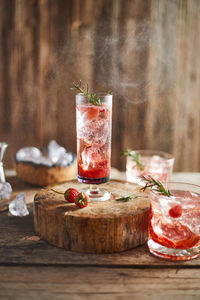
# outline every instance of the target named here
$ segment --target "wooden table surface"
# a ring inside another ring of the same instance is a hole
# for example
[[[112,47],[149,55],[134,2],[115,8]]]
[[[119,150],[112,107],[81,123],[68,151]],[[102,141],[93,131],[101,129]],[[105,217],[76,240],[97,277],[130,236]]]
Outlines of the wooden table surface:
[[[139,299],[163,299],[200,299],[200,258],[186,262],[173,262],[157,258],[149,254],[148,250],[146,245],[138,247],[130,251],[114,254],[107,254],[101,255],[77,253],[54,247],[41,240],[34,232],[33,222],[32,204],[34,193],[38,190],[21,182],[14,176],[7,179],[13,186],[15,192],[26,191],[27,195],[28,207],[30,211],[30,215],[23,217],[15,217],[10,215],[8,211],[5,211],[0,214],[0,299],[79,299]],[[200,183],[200,173],[175,173],[172,180],[186,181],[196,183]],[[112,170],[112,178],[125,178],[125,174],[116,170]]]

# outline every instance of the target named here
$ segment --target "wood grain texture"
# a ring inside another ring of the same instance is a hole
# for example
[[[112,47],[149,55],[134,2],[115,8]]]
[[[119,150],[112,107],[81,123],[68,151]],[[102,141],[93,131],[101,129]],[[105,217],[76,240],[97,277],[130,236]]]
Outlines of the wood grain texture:
[[[73,203],[68,203],[64,200],[64,196],[56,193],[49,188],[41,191],[35,195],[34,202],[34,225],[36,233],[43,239],[47,241],[51,244],[69,250],[90,253],[112,253],[119,252],[131,249],[143,244],[147,242],[148,230],[149,204],[149,197],[147,192],[141,192],[141,187],[136,185],[121,181],[111,180],[108,183],[101,185],[101,189],[111,193],[111,197],[108,201],[102,202],[91,202],[85,209],[80,209]],[[53,187],[57,192],[64,193],[69,187],[74,188],[80,191],[86,189],[85,185],[75,180]],[[117,202],[116,199],[126,195],[134,198],[127,203],[121,202]]]
[[[193,267],[199,268],[200,264],[200,258],[185,262],[175,261],[172,262],[167,260],[157,258],[150,254],[146,245],[135,248],[131,250],[112,254],[92,254],[73,252],[67,250],[52,246],[39,238],[35,233],[34,229],[32,207],[29,205],[27,206],[31,214],[22,218],[11,216],[8,212],[0,213],[0,265],[14,265],[18,264],[27,266],[30,265],[48,265],[67,266],[65,267],[74,266],[78,266],[82,267],[89,266],[100,266],[115,267],[148,268],[150,266],[158,268],[176,268],[174,267],[183,268],[189,268]]]
[[[178,300],[192,300],[199,299],[200,295],[199,287],[200,273],[199,269],[184,270],[176,269],[147,269],[107,268],[92,268],[87,267],[83,268],[63,267],[42,267],[28,266],[30,267],[14,266],[10,267],[0,266],[0,297],[3,299],[50,299],[52,298],[57,300],[64,299],[71,299],[75,300],[79,299],[122,299],[157,300],[162,299],[166,300],[174,298]]]
[[[50,245],[35,235],[33,224],[32,204],[29,204],[30,215],[22,218],[11,216],[8,212],[0,213],[0,298],[6,300],[14,299],[18,300],[27,299],[33,299],[50,300],[48,299],[62,300],[66,299],[73,300],[113,299],[164,300],[172,299],[181,300],[194,300],[199,299],[200,263],[200,258],[185,262],[172,262],[157,258],[149,254],[148,250],[146,245],[138,247],[132,250],[113,254],[88,254],[68,251]],[[8,178],[16,192],[22,190],[30,191],[31,187],[19,181],[16,177]]]
[[[75,111],[75,96],[70,90],[73,81],[82,80],[89,83],[91,88],[100,91],[113,90],[114,94],[112,148],[112,165],[119,168],[124,168],[124,161],[119,158],[125,148],[148,148],[170,152],[175,155],[175,171],[200,171],[200,165],[200,69],[199,65],[200,39],[200,2],[196,0],[171,0],[167,1],[157,0],[94,0],[77,1],[47,0],[1,0],[0,5],[0,107],[0,137],[10,144],[5,159],[6,167],[12,167],[14,154],[20,147],[33,145],[44,148],[50,139],[54,139],[70,150],[76,152]]]
[[[149,100],[147,106],[147,111],[146,126],[149,130],[147,136],[148,146],[153,149],[159,148],[174,154],[175,158],[175,169],[185,171],[194,170],[199,170],[200,166],[200,103],[199,99],[200,83],[200,72],[199,70],[200,62],[196,55],[200,50],[200,1],[168,1],[166,2],[154,0],[151,7],[152,11],[151,16],[152,29],[151,36],[151,43],[148,64],[148,73],[150,85],[149,90]]]

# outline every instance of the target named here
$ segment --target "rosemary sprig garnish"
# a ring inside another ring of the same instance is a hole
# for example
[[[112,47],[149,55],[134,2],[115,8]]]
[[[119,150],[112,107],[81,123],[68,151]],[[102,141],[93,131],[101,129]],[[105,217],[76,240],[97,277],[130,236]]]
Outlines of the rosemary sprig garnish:
[[[142,162],[141,161],[141,156],[134,151],[128,149],[124,151],[122,155],[123,156],[129,156],[136,162],[137,166],[139,166],[142,171],[144,168],[144,166]]]
[[[73,84],[74,87],[70,89],[75,89],[79,91],[80,93],[84,94],[87,98],[89,103],[92,103],[90,104],[101,106],[104,100],[102,96],[102,99],[98,94],[89,92],[89,87],[87,83],[87,88],[85,88],[82,84],[81,80],[80,79],[79,85],[74,83]],[[108,95],[109,94],[113,94],[110,92],[105,93]]]
[[[116,199],[116,201],[121,202],[129,202],[131,200],[142,197],[143,198],[147,198],[147,196],[137,195],[133,197],[129,196],[125,197],[123,197]]]
[[[144,191],[148,188],[153,188],[154,186],[154,190],[160,193],[169,197],[171,196],[171,195],[170,191],[165,189],[165,188],[161,182],[156,180],[150,176],[148,178],[143,176],[142,178],[146,183],[146,185],[142,188],[140,189]]]
[[[126,196],[128,197],[123,197],[116,199],[116,201],[121,202],[128,202],[133,199],[132,198],[131,196]]]

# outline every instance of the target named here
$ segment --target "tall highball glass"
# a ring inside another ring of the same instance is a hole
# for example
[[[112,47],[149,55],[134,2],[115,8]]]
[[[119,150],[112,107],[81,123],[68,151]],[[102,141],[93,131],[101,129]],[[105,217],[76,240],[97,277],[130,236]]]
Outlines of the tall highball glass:
[[[90,184],[89,188],[85,191],[89,196],[91,201],[107,201],[110,197],[110,193],[104,189],[100,189],[98,185],[109,181],[111,162],[111,134],[112,112],[112,94],[101,94],[99,95],[102,101],[102,105],[97,105],[89,103],[87,97],[83,94],[80,93],[76,95],[76,119],[77,141],[78,174],[78,180],[83,183]]]

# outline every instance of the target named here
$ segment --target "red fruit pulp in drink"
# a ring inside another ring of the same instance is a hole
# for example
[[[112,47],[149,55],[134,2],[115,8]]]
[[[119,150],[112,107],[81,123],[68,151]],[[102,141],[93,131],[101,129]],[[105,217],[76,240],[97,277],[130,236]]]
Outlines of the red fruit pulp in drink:
[[[84,167],[82,163],[78,163],[78,174],[83,177],[88,178],[94,178],[92,179],[99,178],[104,178],[109,176],[110,172],[110,168],[108,160],[103,160],[105,161],[100,161],[96,163],[94,168],[84,169]]]
[[[87,146],[85,145],[83,140],[80,140],[78,144],[79,144],[81,149],[83,149],[83,150],[79,152],[78,165],[78,172],[79,176],[86,178],[91,178],[95,179],[108,177],[110,173],[110,161],[108,152],[103,149],[105,147]]]
[[[191,231],[188,227],[181,224],[182,223],[172,225],[170,224],[160,224],[160,227],[162,231],[162,234],[157,234],[153,229],[152,223],[150,222],[149,228],[149,232],[150,238],[151,238],[156,242],[164,246],[169,248],[182,249],[192,248],[198,244],[200,240],[200,237]]]

